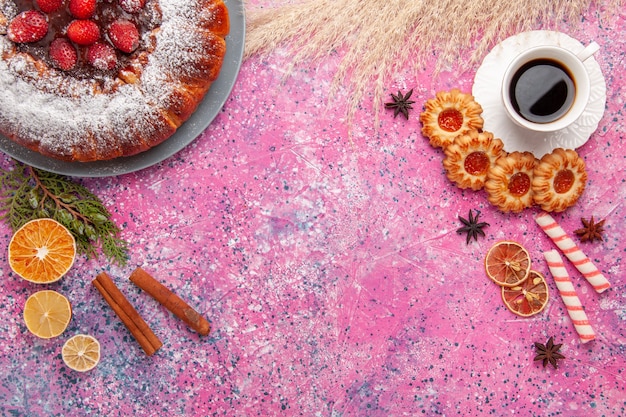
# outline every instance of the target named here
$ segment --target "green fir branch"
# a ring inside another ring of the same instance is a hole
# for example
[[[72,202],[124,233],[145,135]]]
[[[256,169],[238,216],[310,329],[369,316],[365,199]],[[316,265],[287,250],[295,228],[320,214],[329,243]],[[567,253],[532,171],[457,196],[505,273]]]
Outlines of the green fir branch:
[[[97,258],[100,252],[110,261],[124,267],[128,259],[128,243],[119,237],[121,231],[111,219],[111,214],[97,196],[92,193],[85,187],[72,181],[65,177],[16,162],[13,170],[0,170],[0,218],[6,222],[14,232],[29,221],[38,218],[52,218],[64,225],[72,233],[76,240],[78,251],[90,258]]]

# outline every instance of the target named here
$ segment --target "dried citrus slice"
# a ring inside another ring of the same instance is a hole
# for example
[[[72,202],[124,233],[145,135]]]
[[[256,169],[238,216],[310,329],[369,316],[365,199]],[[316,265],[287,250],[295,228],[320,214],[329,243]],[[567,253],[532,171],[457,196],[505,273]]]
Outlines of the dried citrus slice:
[[[61,334],[67,328],[72,316],[72,312],[70,303],[66,297],[56,291],[50,290],[45,290],[34,293],[30,296],[25,303],[23,315],[28,330],[36,336],[46,339],[55,337]]]
[[[83,372],[91,370],[99,363],[100,357],[100,345],[97,339],[92,336],[83,334],[78,334],[67,340],[62,348],[62,359],[68,367],[76,371]]]
[[[60,223],[52,219],[43,218],[30,221],[22,226],[13,236],[9,244],[8,251],[9,264],[13,271],[25,280],[36,283],[50,283],[59,280],[73,265],[76,254],[76,244],[73,235]]]
[[[490,249],[485,258],[485,267],[487,275],[500,286],[509,287],[515,287],[524,281],[528,276],[530,270],[531,262],[528,251],[518,243],[510,241],[503,241],[496,244]]]
[[[544,277],[537,271],[531,270],[527,279],[520,284],[513,287],[502,287],[501,291],[503,300],[508,309],[519,316],[526,317],[531,316],[538,313],[544,309],[548,302],[549,296],[549,291]]]

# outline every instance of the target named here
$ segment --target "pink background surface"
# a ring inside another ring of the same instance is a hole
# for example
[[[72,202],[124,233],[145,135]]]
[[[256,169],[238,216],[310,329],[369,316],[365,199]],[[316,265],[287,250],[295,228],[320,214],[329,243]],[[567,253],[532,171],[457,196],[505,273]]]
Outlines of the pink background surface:
[[[38,340],[27,331],[21,316],[25,299],[41,287],[25,282],[11,272],[5,256],[11,230],[0,224],[0,414],[9,416],[132,415],[204,416],[269,415],[342,416],[458,415],[621,416],[626,414],[625,376],[626,362],[626,242],[623,237],[626,225],[626,145],[623,140],[626,89],[624,11],[602,22],[593,8],[575,26],[558,28],[585,43],[594,40],[603,48],[597,57],[607,81],[607,110],[596,133],[578,151],[586,161],[590,182],[577,205],[554,217],[569,233],[580,226],[580,217],[606,219],[605,241],[580,245],[614,286],[599,296],[566,260],[566,264],[598,339],[581,345],[541,254],[555,247],[532,220],[538,209],[503,215],[488,204],[484,192],[460,191],[443,176],[442,151],[432,148],[420,132],[419,113],[424,102],[438,91],[456,87],[470,93],[476,67],[464,72],[453,68],[433,77],[433,63],[418,74],[400,73],[387,87],[389,93],[414,88],[415,107],[407,121],[384,110],[375,130],[372,96],[366,96],[351,125],[345,122],[346,90],[326,105],[336,58],[300,66],[286,79],[287,50],[245,62],[231,96],[213,124],[187,148],[162,163],[139,172],[111,178],[80,180],[106,203],[130,244],[130,263],[123,268],[81,257],[63,280],[48,286],[68,296],[75,312],[67,332],[53,340]],[[502,305],[498,288],[484,275],[483,258],[495,241],[516,240],[530,251],[534,268],[546,275],[552,295],[545,311],[531,318],[516,317]],[[147,356],[89,282],[105,269],[165,344],[153,357]],[[204,314],[214,325],[209,337],[200,337],[127,280],[136,266],[142,266]],[[102,342],[102,362],[90,373],[78,374],[65,367],[59,355],[64,341],[75,333],[91,333]],[[535,341],[543,343],[553,335],[566,358],[556,370],[533,361]],[[480,210],[487,237],[467,245],[457,230],[470,209]],[[9,157],[2,157],[0,166],[11,167]]]

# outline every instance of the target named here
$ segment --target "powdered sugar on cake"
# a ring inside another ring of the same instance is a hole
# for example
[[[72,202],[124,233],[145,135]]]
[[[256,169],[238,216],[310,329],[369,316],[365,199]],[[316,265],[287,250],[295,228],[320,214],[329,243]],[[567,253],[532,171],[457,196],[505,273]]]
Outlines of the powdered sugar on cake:
[[[221,0],[148,0],[148,6],[160,11],[160,25],[153,30],[143,34],[143,48],[117,76],[84,78],[72,76],[51,67],[21,51],[1,31],[0,36],[0,56],[8,58],[0,60],[0,129],[5,135],[30,148],[54,157],[67,160],[88,160],[109,159],[141,152],[165,140],[191,115],[218,74],[226,50],[223,38],[228,30],[228,23],[221,20],[228,16]],[[0,11],[9,10],[4,0],[0,0]]]

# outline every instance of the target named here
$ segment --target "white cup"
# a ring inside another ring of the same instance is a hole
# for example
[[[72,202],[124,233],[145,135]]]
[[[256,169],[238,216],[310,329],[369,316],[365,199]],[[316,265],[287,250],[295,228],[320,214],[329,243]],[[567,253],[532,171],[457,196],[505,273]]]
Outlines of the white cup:
[[[585,60],[593,56],[599,49],[598,43],[592,42],[577,55],[559,46],[551,45],[537,46],[524,51],[514,58],[505,72],[501,87],[502,102],[510,119],[521,127],[540,132],[551,132],[563,129],[571,125],[582,115],[589,101],[591,86],[589,74],[584,64]]]

